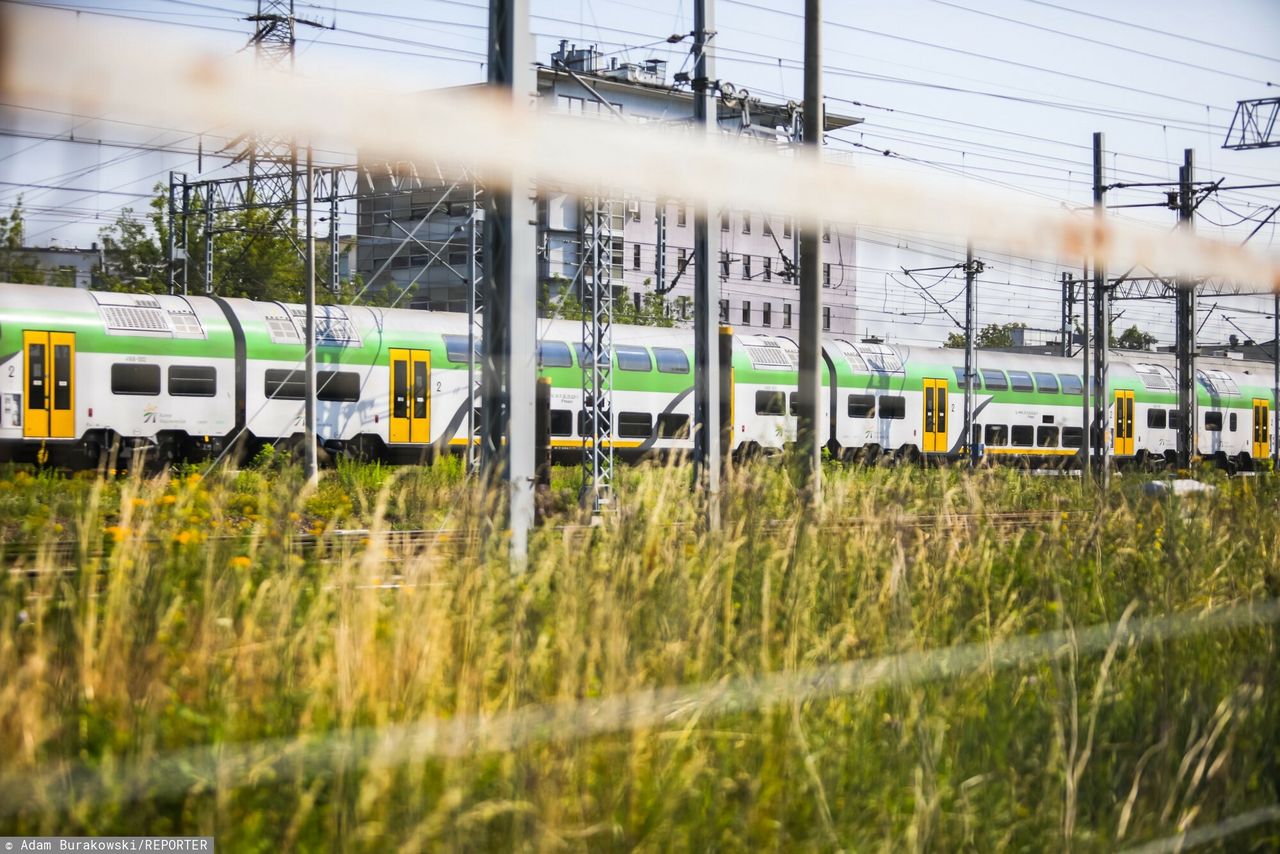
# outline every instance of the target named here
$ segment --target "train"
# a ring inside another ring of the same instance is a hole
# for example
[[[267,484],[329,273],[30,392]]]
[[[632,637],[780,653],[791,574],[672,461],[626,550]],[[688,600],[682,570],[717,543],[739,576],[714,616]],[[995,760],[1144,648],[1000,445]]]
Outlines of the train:
[[[101,465],[106,453],[158,461],[195,460],[269,444],[300,443],[304,427],[304,306],[215,296],[122,293],[0,283],[0,459],[77,467]],[[985,458],[1034,465],[1078,465],[1086,430],[1084,384],[1076,360],[980,350],[974,385],[972,434],[964,428],[964,352],[823,335],[819,440],[839,460],[951,460],[964,458],[974,445]],[[468,370],[478,356],[469,347],[466,314],[326,304],[316,308],[317,440],[327,453],[406,463],[467,447],[469,410],[480,405]],[[612,450],[622,457],[691,450],[693,339],[688,329],[615,325],[612,330]],[[729,332],[731,357],[725,395],[729,450],[742,455],[780,450],[796,440],[797,343],[782,334]],[[1252,470],[1272,454],[1271,414],[1276,404],[1269,366],[1207,356],[1197,360],[1196,454],[1232,469]],[[1112,414],[1111,447],[1116,461],[1163,465],[1174,460],[1179,417],[1173,357],[1164,353],[1114,351],[1104,393]],[[579,454],[591,431],[582,393],[584,357],[579,321],[538,319],[538,373],[551,383],[548,423],[554,453]],[[1090,424],[1090,439],[1097,447],[1102,432]]]

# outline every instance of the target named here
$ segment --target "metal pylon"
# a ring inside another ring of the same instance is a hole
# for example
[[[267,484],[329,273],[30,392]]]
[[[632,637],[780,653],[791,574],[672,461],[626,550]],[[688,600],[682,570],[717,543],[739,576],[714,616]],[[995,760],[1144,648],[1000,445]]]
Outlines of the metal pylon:
[[[599,512],[610,503],[613,478],[612,343],[612,261],[614,234],[614,203],[598,195],[584,202],[583,230],[584,266],[581,277],[583,298],[582,346],[584,426],[581,431],[584,441],[582,462],[583,470],[582,499],[591,501],[593,512]]]

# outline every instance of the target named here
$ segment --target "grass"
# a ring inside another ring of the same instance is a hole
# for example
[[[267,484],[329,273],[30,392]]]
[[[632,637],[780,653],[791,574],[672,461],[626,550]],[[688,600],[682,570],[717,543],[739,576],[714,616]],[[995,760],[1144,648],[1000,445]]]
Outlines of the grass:
[[[1249,628],[1148,645],[1119,644],[1103,656],[1066,648],[1056,658],[954,678],[591,734],[551,730],[504,750],[467,748],[426,758],[377,747],[320,768],[300,751],[338,735],[613,697],[653,687],[713,683],[970,642],[989,643],[1121,619],[1199,611],[1280,596],[1280,483],[1265,478],[1219,481],[1215,496],[1151,500],[1136,477],[1121,477],[1105,502],[1071,479],[1037,478],[1006,470],[828,469],[821,507],[804,510],[788,473],[764,461],[731,473],[719,530],[705,531],[686,469],[650,465],[619,470],[618,509],[596,528],[581,527],[572,469],[554,476],[547,523],[533,535],[527,572],[513,577],[488,521],[492,498],[471,486],[454,460],[423,469],[344,464],[309,488],[287,461],[266,460],[243,472],[100,479],[0,469],[0,534],[24,545],[0,583],[0,833],[214,834],[223,850],[337,849],[919,849],[1111,850],[1213,823],[1280,800],[1280,660],[1275,627]],[[212,776],[183,750],[257,744],[268,758],[249,772],[230,763]],[[388,531],[444,527],[457,535],[409,554],[396,553]],[[1275,848],[1280,830],[1267,824],[1229,838],[1232,848]],[[134,790],[125,786],[125,768],[168,769]],[[1028,524],[1006,525],[994,513],[1045,510]],[[334,532],[367,528],[367,544]]]

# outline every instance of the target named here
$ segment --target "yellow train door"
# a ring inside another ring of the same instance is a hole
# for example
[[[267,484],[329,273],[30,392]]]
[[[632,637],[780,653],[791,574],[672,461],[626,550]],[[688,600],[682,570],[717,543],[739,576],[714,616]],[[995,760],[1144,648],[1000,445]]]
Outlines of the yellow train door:
[[[924,453],[944,453],[948,451],[947,420],[948,398],[948,381],[944,379],[924,378],[923,383],[924,404],[923,447]]]
[[[1269,402],[1265,399],[1254,398],[1253,403],[1253,459],[1258,460],[1269,458],[1270,453],[1270,423]]]
[[[75,438],[74,393],[75,333],[34,331],[26,330],[23,335],[25,393],[24,397],[23,436],[35,438]]]
[[[1135,452],[1134,427],[1134,390],[1116,390],[1115,395],[1114,428],[1114,455],[1119,456],[1132,456]]]
[[[393,443],[426,443],[430,441],[430,351],[393,348],[389,350],[390,372],[390,408],[389,441]]]

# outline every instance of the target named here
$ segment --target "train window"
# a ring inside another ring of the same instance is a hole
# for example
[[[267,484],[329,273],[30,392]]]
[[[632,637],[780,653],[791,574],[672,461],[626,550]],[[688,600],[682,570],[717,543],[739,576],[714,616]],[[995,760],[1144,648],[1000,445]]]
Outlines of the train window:
[[[1204,430],[1217,432],[1222,430],[1223,423],[1222,411],[1206,411],[1204,414]]]
[[[785,393],[780,391],[757,391],[755,397],[755,410],[757,415],[769,415],[780,416],[784,414],[786,402]]]
[[[1228,423],[1229,431],[1234,432],[1237,430],[1238,423],[1237,420],[1237,413],[1231,412],[1229,415],[1229,421]]]
[[[1037,428],[1036,443],[1038,447],[1055,447],[1058,445],[1059,431],[1058,427],[1046,426],[1041,426]]]
[[[658,437],[668,439],[687,439],[689,435],[689,415],[681,413],[660,413],[657,420]]]
[[[467,363],[467,335],[444,335],[443,339],[446,347],[446,355],[449,362],[454,363]],[[474,338],[474,360],[479,361],[481,357],[481,343],[479,338]]]
[[[412,366],[412,375],[413,419],[425,419],[427,415],[427,408],[428,380],[426,362],[414,358]],[[353,401],[359,398],[358,377],[351,375],[353,382],[349,383],[348,396],[343,396],[340,400]],[[345,389],[340,388],[337,393],[341,393]],[[318,394],[320,400],[327,399]]]
[[[1007,390],[1008,386],[1007,380],[1003,371],[992,369],[982,369],[981,372],[986,389],[992,391],[1000,391]]]
[[[161,384],[161,374],[160,365],[154,364],[116,363],[111,366],[111,389],[113,394],[124,395],[141,395],[152,396],[160,394]]]
[[[789,395],[788,414],[793,417],[798,416],[798,393],[792,391]]]
[[[593,432],[590,417],[591,413],[587,410],[578,410],[578,432],[580,436],[587,437],[592,436]],[[602,412],[600,415],[602,428],[607,432],[610,419],[609,412]]]
[[[624,371],[647,372],[652,371],[652,362],[646,347],[621,345],[614,348],[616,363],[618,368]]]
[[[632,438],[649,438],[652,433],[652,416],[646,412],[620,412],[618,416],[617,433],[619,437]]]
[[[876,405],[876,398],[872,395],[854,395],[850,394],[848,398],[848,412],[850,417],[867,419],[875,417]]]
[[[989,425],[985,425],[985,444],[988,446],[1004,446],[1008,444],[1008,428],[1004,425]]]
[[[1059,385],[1058,378],[1052,373],[1046,373],[1036,372],[1034,376],[1039,393],[1046,394],[1056,394],[1059,390]]]
[[[46,409],[45,373],[46,361],[46,344],[30,343],[28,347],[28,368],[29,380],[28,387],[29,409]]]
[[[1167,425],[1166,410],[1156,408],[1152,408],[1147,410],[1147,427],[1153,429],[1165,429]]]
[[[659,372],[666,373],[688,374],[690,370],[690,365],[688,357],[684,351],[674,348],[654,347],[653,350]]]
[[[552,436],[568,436],[572,435],[573,422],[571,410],[553,409],[549,413],[549,431]]]
[[[1031,447],[1035,442],[1035,431],[1033,426],[1029,425],[1013,425],[1011,432],[1011,445],[1018,447]]]
[[[1181,424],[1181,413],[1177,410],[1168,410],[1168,427],[1175,430],[1180,428]]]
[[[1061,435],[1061,443],[1064,448],[1078,448],[1082,446],[1083,431],[1082,428],[1070,427],[1063,427]]]
[[[297,371],[278,369],[268,369],[265,373],[264,394],[268,399],[287,400],[303,400],[305,396],[305,378],[302,371]],[[406,383],[401,375],[404,362],[397,362],[397,382],[398,388]],[[395,417],[405,417],[404,413],[400,413]]]
[[[1008,377],[1013,391],[1022,392],[1034,392],[1035,386],[1029,373],[1024,371],[1016,371],[1012,370],[1008,372]]]
[[[899,420],[905,418],[905,398],[901,396],[884,396],[879,399],[879,416],[883,419],[892,419]]]
[[[193,366],[171,365],[167,371],[168,393],[172,396],[184,396],[211,397],[216,395],[216,369],[211,366]]]
[[[591,360],[585,347],[579,342],[575,342],[573,346],[577,355],[579,366],[585,368],[590,366]],[[606,360],[602,352],[597,361],[602,367],[606,365]]]
[[[317,399],[321,401],[334,402],[357,402],[360,397],[360,377],[358,373],[350,371],[318,371],[316,377]],[[425,392],[425,387],[421,389],[415,388],[415,398],[419,391]],[[425,369],[424,363],[417,363],[415,367]],[[414,417],[425,417],[425,411],[421,414]],[[421,379],[425,385],[425,372]],[[415,376],[415,387],[417,382]]]
[[[541,341],[538,346],[539,366],[544,367],[572,367],[573,361],[569,345],[559,341]]]
[[[1083,395],[1083,383],[1080,376],[1071,374],[1059,374],[1058,376],[1061,381],[1062,394],[1075,395]]]

